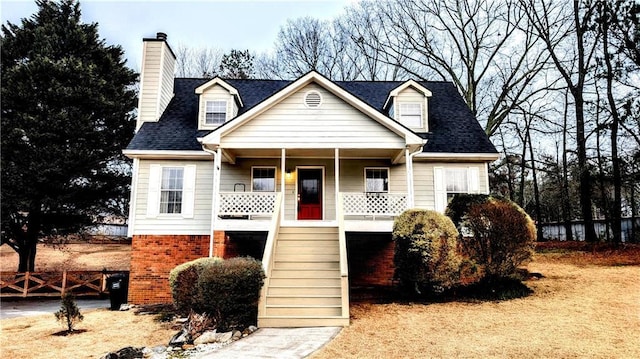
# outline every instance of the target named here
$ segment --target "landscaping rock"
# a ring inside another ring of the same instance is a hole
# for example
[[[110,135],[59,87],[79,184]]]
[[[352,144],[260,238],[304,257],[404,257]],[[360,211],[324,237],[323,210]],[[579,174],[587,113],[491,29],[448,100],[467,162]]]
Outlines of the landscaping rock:
[[[193,343],[196,345],[200,345],[204,344],[213,343],[218,341],[218,334],[215,329],[211,331],[206,331],[202,333],[199,337],[195,339]]]
[[[103,359],[135,359],[143,357],[143,348],[125,347],[115,352],[109,353],[104,356]]]
[[[217,342],[218,342],[222,343],[230,341],[232,339],[233,333],[231,332],[227,332],[223,333],[219,333],[218,335]]]
[[[169,342],[168,346],[171,347],[180,347],[183,345],[191,342],[191,337],[186,329],[182,329],[182,330],[174,335]]]
[[[242,333],[240,331],[234,330],[232,333],[232,337],[231,339],[235,341],[236,340],[240,339],[242,337]]]

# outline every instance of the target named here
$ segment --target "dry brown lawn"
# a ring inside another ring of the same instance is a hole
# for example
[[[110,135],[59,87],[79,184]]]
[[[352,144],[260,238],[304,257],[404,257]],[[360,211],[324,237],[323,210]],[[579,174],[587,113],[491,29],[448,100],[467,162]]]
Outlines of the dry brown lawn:
[[[362,303],[351,305],[352,324],[343,330],[330,344],[311,357],[315,359],[354,358],[415,358],[419,357],[440,358],[640,358],[640,247],[631,247],[624,251],[591,252],[558,250],[537,255],[527,268],[532,272],[542,273],[546,278],[526,282],[535,291],[531,296],[521,299],[499,302],[467,303],[458,302],[427,304],[382,304]]]
[[[64,329],[55,319],[53,315],[6,319],[0,321],[1,332],[0,339],[0,358],[22,358],[41,359],[64,358],[98,358],[109,352],[128,346],[140,347],[147,346],[166,345],[171,337],[177,331],[169,329],[167,324],[161,324],[154,321],[154,317],[150,315],[136,315],[131,311],[122,312],[102,309],[83,311],[84,320],[75,327],[79,330],[86,330],[85,332],[64,336],[52,335]]]
[[[84,243],[70,243],[63,245],[54,245],[39,244],[36,253],[35,269],[40,272],[45,271],[80,270],[102,270],[106,268],[108,270],[129,270],[130,266],[131,248],[131,244],[95,244],[83,242]],[[17,253],[7,245],[2,245],[0,248],[0,270],[5,271],[15,271],[18,267],[19,258]]]
[[[586,250],[578,248],[542,248],[528,267],[529,271],[544,274],[544,278],[526,282],[536,292],[528,297],[511,301],[466,303],[458,302],[423,304],[392,304],[354,303],[351,308],[351,325],[343,330],[333,341],[314,355],[312,359],[335,358],[572,358],[640,358],[640,247],[629,247],[622,251],[608,249]],[[52,315],[0,320],[0,358],[94,358],[126,346],[150,346],[166,344],[174,331],[154,321],[152,316],[137,316],[130,312],[113,312],[105,310],[85,311],[85,320],[77,326],[87,331],[67,337],[54,336],[61,328]]]

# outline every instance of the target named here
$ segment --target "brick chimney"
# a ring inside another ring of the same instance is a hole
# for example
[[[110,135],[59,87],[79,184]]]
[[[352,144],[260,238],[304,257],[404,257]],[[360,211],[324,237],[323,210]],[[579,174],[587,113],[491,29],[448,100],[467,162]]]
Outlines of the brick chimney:
[[[162,32],[158,32],[155,38],[143,38],[143,55],[140,79],[140,88],[138,110],[138,117],[136,127],[136,131],[141,127],[144,122],[157,122],[174,95],[174,73],[176,57],[167,42],[167,34]]]

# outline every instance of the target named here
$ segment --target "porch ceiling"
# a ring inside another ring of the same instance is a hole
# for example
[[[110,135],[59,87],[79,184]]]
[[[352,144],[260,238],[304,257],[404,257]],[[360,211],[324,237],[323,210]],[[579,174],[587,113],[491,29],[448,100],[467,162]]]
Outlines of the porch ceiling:
[[[392,149],[340,149],[339,154],[341,159],[362,159],[373,158],[394,159],[404,150]],[[281,149],[258,149],[252,148],[250,149],[223,149],[225,163],[231,158],[280,158],[281,154]],[[334,149],[328,149],[286,149],[286,158],[334,158]]]

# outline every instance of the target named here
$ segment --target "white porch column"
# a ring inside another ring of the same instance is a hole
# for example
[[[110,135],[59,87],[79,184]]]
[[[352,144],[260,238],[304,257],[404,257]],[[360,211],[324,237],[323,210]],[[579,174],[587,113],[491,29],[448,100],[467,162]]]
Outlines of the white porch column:
[[[407,181],[407,208],[414,208],[414,201],[413,166],[413,162],[412,164],[413,159],[408,148],[405,148],[405,161]]]
[[[286,190],[285,192],[286,184],[285,178],[286,174],[286,149],[282,147],[281,152],[281,181],[282,203],[286,203],[285,199],[286,195]],[[285,219],[284,214],[285,216],[285,206],[281,204],[281,220]]]
[[[340,179],[339,181],[340,173],[340,167],[339,148],[335,148],[334,153],[335,162],[334,167],[335,165],[334,174],[334,184],[335,202],[335,206],[339,206],[339,199]],[[336,207],[336,209],[336,215],[338,212]],[[334,219],[338,220],[340,219],[336,218]]]
[[[219,207],[220,188],[221,166],[221,161],[222,153],[221,148],[218,148],[215,153],[213,164],[214,164],[213,171],[213,177],[211,209],[211,223],[209,257],[213,257],[214,237],[214,231],[217,226]]]

